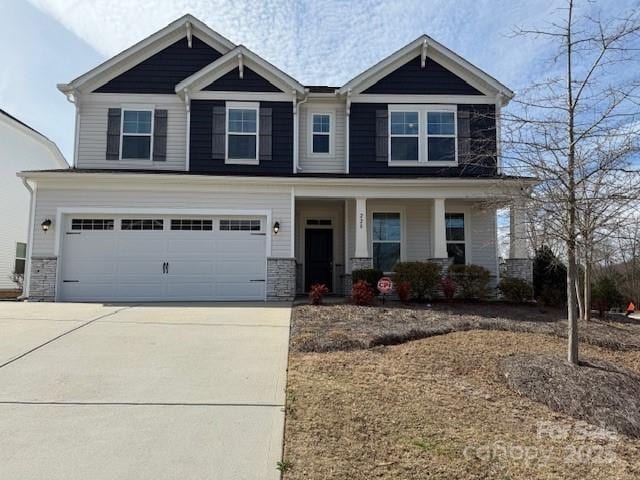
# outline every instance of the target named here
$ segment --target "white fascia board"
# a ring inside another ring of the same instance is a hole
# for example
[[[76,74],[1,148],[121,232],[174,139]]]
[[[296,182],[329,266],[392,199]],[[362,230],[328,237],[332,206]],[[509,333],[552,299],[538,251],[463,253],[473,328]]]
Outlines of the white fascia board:
[[[211,29],[205,24],[191,15],[187,14],[155,33],[125,50],[67,84],[58,85],[58,89],[64,93],[75,90],[90,91],[100,86],[167,47],[181,38],[187,37],[186,23],[192,24],[192,33],[207,44],[224,54],[237,46],[221,35]]]
[[[431,58],[446,67],[466,81],[475,88],[488,95],[494,97],[499,94],[509,99],[515,96],[513,92],[497,80],[473,65],[435,40],[426,35],[422,35],[417,39],[384,59],[355,77],[337,91],[340,95],[344,95],[350,91],[354,94],[361,92],[409,61],[421,53],[422,45],[426,41],[428,46],[427,57]]]
[[[493,105],[496,101],[495,97],[490,97],[483,95],[431,95],[409,94],[366,94],[361,93],[351,95],[350,99],[352,103],[375,103],[398,104],[489,104]]]
[[[431,198],[446,192],[457,198],[466,198],[471,191],[480,198],[490,198],[501,192],[515,192],[535,185],[537,180],[529,178],[497,178],[493,179],[471,178],[439,178],[435,177],[403,179],[388,178],[310,177],[259,177],[163,174],[159,173],[145,174],[124,172],[120,173],[98,173],[25,171],[17,173],[19,177],[46,182],[46,188],[86,188],[90,190],[101,186],[126,189],[136,185],[146,190],[193,189],[207,190],[214,186],[224,189],[243,188],[247,186],[267,191],[280,191],[283,187],[289,189],[295,186],[296,196],[309,196],[351,198],[363,195],[373,198],[383,196],[389,198]]]
[[[49,150],[58,167],[65,169],[69,169],[69,165],[56,144],[45,136],[5,115],[0,114],[0,120],[35,141],[39,143]]]
[[[190,93],[199,91],[239,65],[239,56],[241,55],[245,65],[263,76],[277,87],[282,89],[285,92],[292,90],[302,94],[305,92],[304,86],[293,78],[242,45],[240,45],[197,72],[188,77],[175,86],[175,92],[181,94],[186,88]]]

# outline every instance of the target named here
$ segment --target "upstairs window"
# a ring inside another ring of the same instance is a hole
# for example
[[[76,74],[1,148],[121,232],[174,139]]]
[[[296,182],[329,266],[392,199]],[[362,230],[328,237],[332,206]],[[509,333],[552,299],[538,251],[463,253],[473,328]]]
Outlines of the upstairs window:
[[[311,153],[316,154],[325,154],[327,155],[331,153],[331,126],[332,116],[328,113],[312,113],[312,149]]]
[[[227,163],[258,163],[258,124],[259,108],[258,104],[245,104],[228,102],[227,107]]]
[[[441,166],[455,165],[457,158],[457,128],[456,115],[457,107],[453,105],[389,105],[389,149],[388,162],[390,166],[396,165],[403,166],[428,166],[432,165]]]
[[[392,111],[390,117],[391,126],[390,131],[391,136],[390,141],[390,157],[392,161],[418,161],[419,157],[419,112],[415,111]]]
[[[453,259],[453,264],[466,264],[466,258],[465,225],[465,215],[462,213],[446,213],[445,216],[446,238],[447,244],[447,253],[448,257]]]
[[[455,131],[455,116],[454,112],[449,112],[429,111],[427,114],[427,148],[428,156],[427,160],[430,162],[451,162],[455,161],[456,132]]]
[[[152,153],[152,128],[153,110],[130,110],[124,109],[122,117],[122,131],[121,154],[121,159],[126,160],[150,160]]]

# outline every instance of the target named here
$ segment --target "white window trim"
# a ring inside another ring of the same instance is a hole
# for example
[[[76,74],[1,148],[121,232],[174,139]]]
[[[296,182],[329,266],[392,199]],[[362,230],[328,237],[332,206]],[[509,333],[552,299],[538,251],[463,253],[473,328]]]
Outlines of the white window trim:
[[[374,241],[373,236],[373,215],[379,213],[399,213],[400,217],[400,262],[406,262],[406,210],[404,206],[375,206],[371,211],[370,209],[368,216],[369,226],[368,231],[369,239],[369,250],[373,266],[373,243],[399,243],[396,241]],[[386,274],[390,274],[394,272],[382,272]]]
[[[445,209],[445,214],[464,214],[464,241],[452,241],[446,240],[446,231],[445,234],[445,244],[454,243],[464,243],[465,249],[465,264],[468,265],[472,264],[471,233],[471,215],[469,209],[466,207],[457,208],[453,206]],[[445,222],[445,230],[446,228],[446,220]]]
[[[27,259],[27,255],[28,245],[26,242],[15,242],[15,248],[14,253],[15,253],[14,257],[13,268],[15,271],[15,266],[17,261],[22,259],[25,263],[23,271],[23,275],[26,274]],[[18,251],[18,245],[21,244],[25,245],[25,255],[24,257],[20,257],[17,255]]]
[[[120,144],[119,161],[146,162],[153,162],[153,142],[155,118],[155,105],[138,105],[132,104],[130,105],[121,105]],[[124,130],[124,119],[126,111],[147,111],[151,112],[151,128],[149,134],[130,133],[126,133],[127,136],[149,136],[150,140],[149,157],[148,159],[133,158],[123,158]]]
[[[323,110],[310,110],[308,116],[308,138],[307,142],[308,146],[308,155],[314,157],[322,157],[327,158],[335,156],[335,110]],[[329,116],[330,128],[328,133],[314,133],[313,128],[313,120],[315,115],[325,115]],[[313,138],[314,134],[323,135],[329,135],[329,153],[319,152],[313,152]]]
[[[394,104],[388,106],[388,166],[418,166],[423,167],[458,166],[458,136],[457,105],[419,104]],[[415,135],[391,135],[391,112],[418,112],[419,120],[418,143],[418,161],[395,160],[391,160],[391,137],[415,137]],[[428,138],[452,138],[452,135],[428,135],[428,122],[427,120],[429,112],[454,112],[454,135],[455,161],[428,161]]]
[[[259,165],[259,143],[260,121],[260,102],[226,102],[225,135],[225,164],[254,165]],[[256,142],[256,155],[255,159],[229,159],[229,134],[238,135],[255,136]],[[256,133],[229,132],[229,111],[233,109],[251,109],[256,111]]]

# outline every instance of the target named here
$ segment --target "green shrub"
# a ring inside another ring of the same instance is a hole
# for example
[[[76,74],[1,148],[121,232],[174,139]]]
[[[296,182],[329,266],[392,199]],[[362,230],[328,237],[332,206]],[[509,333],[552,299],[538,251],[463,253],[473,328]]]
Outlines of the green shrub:
[[[441,268],[438,264],[431,262],[399,262],[394,268],[394,281],[397,285],[403,282],[410,282],[412,295],[416,300],[420,301],[426,298],[431,298],[434,289],[438,283],[440,278]]]
[[[536,252],[533,263],[533,280],[534,298],[544,305],[550,305],[561,306],[566,304],[567,296],[567,284],[566,280],[567,272],[566,266],[562,263],[548,246],[541,246]]]
[[[513,302],[524,302],[532,300],[533,296],[533,288],[531,284],[525,280],[518,278],[505,277],[501,279],[499,289],[507,300]]]
[[[604,313],[614,307],[619,307],[623,306],[624,300],[623,296],[618,289],[615,281],[612,277],[604,276],[596,280],[596,281],[592,286],[592,307],[598,310],[600,317],[604,319]]]
[[[385,274],[380,270],[372,268],[370,269],[364,269],[354,270],[352,273],[352,284],[354,285],[360,280],[364,281],[374,288],[377,286],[378,280]]]
[[[485,299],[488,295],[489,291],[488,287],[490,279],[490,272],[484,267],[476,265],[452,265],[449,269],[449,274],[458,286],[461,297],[465,299]]]

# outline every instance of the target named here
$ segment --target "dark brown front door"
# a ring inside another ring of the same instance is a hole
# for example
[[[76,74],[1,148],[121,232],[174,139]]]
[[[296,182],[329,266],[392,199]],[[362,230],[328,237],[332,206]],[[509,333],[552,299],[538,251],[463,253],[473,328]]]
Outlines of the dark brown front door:
[[[324,283],[331,292],[332,288],[333,229],[305,229],[305,291],[308,291],[310,286],[317,283]]]

